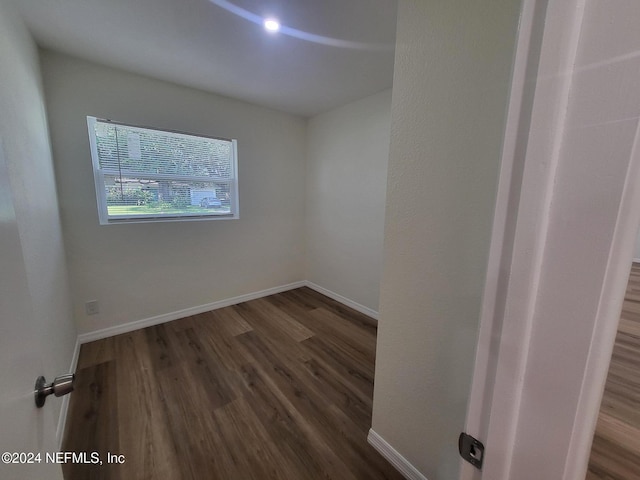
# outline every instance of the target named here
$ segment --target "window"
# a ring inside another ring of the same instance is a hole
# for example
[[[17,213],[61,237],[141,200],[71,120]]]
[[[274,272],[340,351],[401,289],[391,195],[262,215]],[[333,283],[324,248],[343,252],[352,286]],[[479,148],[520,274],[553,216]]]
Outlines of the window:
[[[134,126],[87,116],[100,223],[105,224],[128,222],[238,218],[237,167],[236,141]]]

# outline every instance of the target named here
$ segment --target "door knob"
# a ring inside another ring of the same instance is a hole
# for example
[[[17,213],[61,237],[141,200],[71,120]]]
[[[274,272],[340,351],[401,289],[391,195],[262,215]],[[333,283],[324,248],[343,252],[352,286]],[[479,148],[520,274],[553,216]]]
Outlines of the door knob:
[[[66,374],[56,377],[52,383],[47,384],[44,376],[39,376],[36,381],[34,394],[36,406],[40,408],[45,404],[45,400],[48,395],[53,394],[57,397],[59,397],[67,394],[74,390],[75,374]]]

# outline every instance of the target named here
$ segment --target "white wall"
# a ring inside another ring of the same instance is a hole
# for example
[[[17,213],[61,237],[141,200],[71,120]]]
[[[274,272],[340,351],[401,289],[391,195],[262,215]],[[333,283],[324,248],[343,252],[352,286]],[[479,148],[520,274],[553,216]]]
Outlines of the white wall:
[[[633,258],[635,262],[640,262],[640,231],[636,238],[635,248],[634,250],[634,254]]]
[[[374,311],[378,310],[380,276],[381,272],[387,169],[390,133],[391,89],[387,90],[312,118],[309,122],[308,131],[306,232],[307,236],[306,279]]]
[[[33,386],[38,375],[44,375],[51,381],[55,375],[67,372],[70,366],[76,337],[72,320],[66,267],[40,73],[36,47],[21,20],[2,0],[0,6],[0,165],[2,180],[0,184],[0,231],[2,266],[0,270],[0,329],[0,380],[3,386],[0,396],[0,451],[46,452],[56,450],[56,431],[62,400],[50,398],[42,409],[36,409],[33,400]],[[37,478],[45,475],[61,479],[60,467],[56,465],[8,466],[0,463],[0,478]]]
[[[306,121],[301,118],[238,101],[112,69],[44,50],[41,54],[60,202],[72,286],[74,313],[81,333],[119,325],[301,280],[304,276],[304,202]],[[240,220],[115,225],[99,226],[86,124],[87,114],[126,122],[238,139]],[[86,317],[83,304],[89,300],[99,300],[100,315]]]
[[[457,450],[457,438],[464,426],[472,373],[495,199],[500,156],[511,77],[511,67],[520,8],[519,1],[477,2],[470,0],[416,2],[401,0],[399,6],[384,241],[384,261],[381,291],[372,430],[430,480],[458,479],[460,461]]]

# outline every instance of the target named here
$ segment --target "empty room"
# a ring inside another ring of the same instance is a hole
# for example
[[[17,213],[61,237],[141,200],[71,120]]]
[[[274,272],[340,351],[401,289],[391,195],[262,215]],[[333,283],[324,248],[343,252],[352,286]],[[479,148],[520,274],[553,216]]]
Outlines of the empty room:
[[[134,2],[86,0],[0,0],[0,374],[0,478],[5,479],[313,479],[508,480],[585,478],[640,220],[640,159],[638,152],[640,8],[636,2],[611,0],[324,0],[141,0]]]

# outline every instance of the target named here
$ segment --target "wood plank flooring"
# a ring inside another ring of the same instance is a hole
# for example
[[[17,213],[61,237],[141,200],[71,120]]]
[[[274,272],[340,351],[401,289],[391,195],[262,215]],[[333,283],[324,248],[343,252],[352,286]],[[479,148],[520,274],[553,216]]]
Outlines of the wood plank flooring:
[[[153,479],[179,480],[184,479],[337,479],[403,479],[366,441],[371,419],[376,329],[371,319],[309,289],[302,288],[83,345],[76,374],[77,390],[72,394],[63,451],[100,452],[103,465],[68,463],[63,468],[65,480],[108,479],[116,480]],[[107,463],[107,452],[125,457],[125,464]]]
[[[632,267],[604,393],[595,434],[591,453],[587,480],[640,480],[640,264],[634,263]]]

